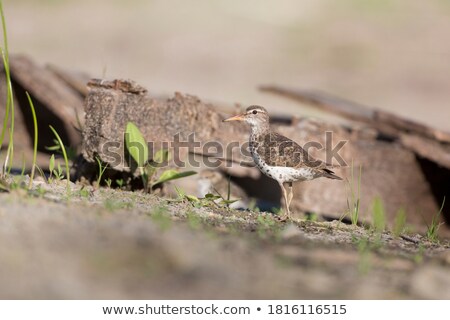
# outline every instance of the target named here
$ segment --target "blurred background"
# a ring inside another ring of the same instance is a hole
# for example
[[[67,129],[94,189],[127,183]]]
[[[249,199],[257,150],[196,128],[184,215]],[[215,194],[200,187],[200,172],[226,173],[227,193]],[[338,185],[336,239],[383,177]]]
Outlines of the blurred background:
[[[264,105],[273,111],[310,116],[321,116],[318,111],[281,98],[258,92],[257,87],[263,84],[275,84],[308,89],[319,89],[372,106],[387,110],[445,129],[450,129],[450,0],[444,0],[276,0],[265,1],[263,6],[256,0],[238,1],[126,0],[5,0],[4,5],[9,35],[10,53],[27,53],[40,64],[50,63],[70,70],[87,72],[94,77],[132,79],[148,88],[150,93],[158,95],[171,94],[175,91],[197,95],[204,100],[231,106],[235,103]]]

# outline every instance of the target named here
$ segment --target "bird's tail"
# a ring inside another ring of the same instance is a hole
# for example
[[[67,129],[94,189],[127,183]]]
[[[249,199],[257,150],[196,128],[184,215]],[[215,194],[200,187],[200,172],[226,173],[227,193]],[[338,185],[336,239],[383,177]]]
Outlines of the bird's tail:
[[[323,170],[322,168],[322,176],[330,179],[343,180],[343,179],[335,174],[332,170],[324,168]]]

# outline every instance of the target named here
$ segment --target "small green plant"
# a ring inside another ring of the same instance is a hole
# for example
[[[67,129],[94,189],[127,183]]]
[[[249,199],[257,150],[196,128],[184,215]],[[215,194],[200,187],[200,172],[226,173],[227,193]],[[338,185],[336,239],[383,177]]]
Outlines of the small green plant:
[[[317,222],[319,217],[317,213],[312,212],[312,213],[307,214],[306,216],[306,220],[308,221]]]
[[[393,230],[392,229],[393,234],[397,237],[404,233],[406,229],[406,213],[404,208],[400,208],[397,212],[394,223]]]
[[[83,186],[79,191],[79,193],[80,197],[88,199],[86,198],[89,198],[90,193],[88,189],[87,189]]]
[[[195,196],[191,196],[187,195],[185,191],[179,187],[175,186],[175,190],[177,194],[177,198],[176,201],[182,201],[186,200],[191,201],[200,201],[198,200],[200,199]]]
[[[23,176],[13,176],[15,175],[11,176],[11,180],[7,186],[9,191],[25,189],[26,187],[25,181]]]
[[[369,240],[365,238],[361,238],[357,243],[359,256],[358,269],[358,270],[361,275],[365,275],[370,271],[371,267],[371,250]]]
[[[209,193],[204,196],[204,198],[199,198],[200,200],[204,200],[205,204],[212,204],[214,203],[215,205],[229,207],[231,204],[236,202],[240,200],[241,199],[229,199],[228,195],[226,198],[221,195],[215,188],[214,190],[216,194]]]
[[[53,139],[54,145],[50,146],[46,146],[45,149],[49,151],[55,152],[59,154],[63,155],[63,153],[60,145],[57,139]],[[68,146],[64,146],[65,150],[66,150],[67,158],[71,161],[73,161],[75,158],[76,160],[77,154],[76,149]]]
[[[342,216],[340,220],[342,220],[345,216],[350,215],[350,218],[352,225],[357,225],[359,221],[360,211],[360,192],[362,171],[362,167],[360,164],[358,179],[356,189],[354,185],[355,184],[354,175],[354,166],[352,160],[351,171],[351,181],[352,182],[348,181],[349,197],[347,197],[347,212]]]
[[[188,224],[193,230],[197,230],[201,228],[202,220],[201,222],[201,218],[194,212],[190,211],[188,212],[187,213],[187,220]]]
[[[124,183],[124,181],[121,177],[121,179],[116,179],[116,181],[115,181],[118,187],[119,185],[119,188],[122,188]]]
[[[248,208],[250,211],[257,212],[261,212],[260,208],[258,206],[257,200],[254,198],[250,198],[249,205],[248,203]]]
[[[61,180],[65,177],[64,176],[63,170],[59,162],[58,162],[56,167],[57,168],[53,170],[53,175],[55,176],[56,180],[60,181]]]
[[[51,180],[52,176],[55,166],[55,158],[54,154],[52,154],[49,161],[49,180]]]
[[[104,180],[108,188],[111,188],[112,183],[112,179],[110,178]]]
[[[102,182],[102,177],[104,173],[108,166],[108,164],[104,165],[103,166],[103,162],[97,157],[95,157],[96,160],[98,165],[99,173],[98,172],[97,186],[100,186],[101,180]],[[110,181],[109,186],[110,188],[111,183]]]
[[[142,134],[137,126],[131,122],[128,122],[126,127],[125,136],[125,144],[128,152],[135,162],[135,164],[139,170],[144,184],[144,188],[147,192],[151,192],[155,186],[169,181],[182,178],[196,174],[196,171],[190,171],[180,172],[174,169],[163,170],[157,179],[156,177],[158,172],[170,159],[169,151],[165,149],[161,149],[155,153],[152,161],[148,161],[149,157],[149,153],[148,146]]]
[[[68,192],[70,192],[70,175],[69,164],[65,146],[64,145],[60,137],[54,128],[50,125],[49,127],[55,136],[61,149],[64,159],[65,163],[66,173],[67,187],[66,185],[67,191]]]
[[[177,170],[173,169],[164,170],[157,180],[150,184],[151,188],[152,188],[157,185],[160,184],[173,180],[179,179],[190,176],[196,174],[196,172],[195,171],[191,171],[179,172]]]
[[[162,231],[164,231],[168,229],[172,226],[172,220],[169,215],[168,212],[168,207],[164,205],[161,205],[156,207],[150,212],[150,216],[153,222],[157,224]]]
[[[133,122],[128,122],[126,126],[125,137],[125,144],[128,152],[136,163],[137,167],[141,170],[141,174],[143,174],[142,170],[144,166],[147,162],[149,158],[149,153],[148,146],[142,134],[137,126]]]
[[[34,189],[34,194],[39,197],[43,197],[47,192],[41,185],[38,185],[37,188]]]
[[[216,188],[214,188],[214,192],[218,194],[221,200],[220,203],[221,205],[225,205],[226,207],[230,207],[229,206],[237,201],[241,200],[239,199],[231,199],[231,177],[229,174],[228,178],[227,189],[227,196],[225,197],[222,195],[220,193]]]
[[[231,199],[231,176],[228,176],[226,196],[225,196],[218,191],[215,187],[212,187],[212,191],[215,193],[210,193],[206,194],[203,198],[198,198],[202,204],[202,206],[211,206],[228,207],[232,204],[240,200],[241,199]]]
[[[277,237],[280,231],[280,229],[278,225],[272,216],[268,215],[258,215],[257,220],[257,225],[256,229],[257,233],[260,238],[265,239],[271,236],[273,236]]]
[[[59,162],[56,163],[56,167],[55,164],[55,157],[53,153],[49,161],[49,176],[48,180],[51,181],[53,180],[53,176],[57,181],[63,180],[64,176],[63,170]]]
[[[217,202],[220,205],[228,207],[232,204],[240,200],[241,199],[231,199],[231,178],[229,175],[228,179],[227,190],[227,194],[225,198],[216,188],[214,188],[214,192],[218,195],[218,198],[214,199],[216,204]],[[204,197],[208,200],[212,200],[212,198],[217,196],[212,194],[208,194]],[[220,199],[219,203],[215,199]]]
[[[36,164],[35,166],[43,180],[47,183],[48,183],[48,180],[45,174],[41,168]]]
[[[425,250],[425,248],[423,244],[421,242],[418,247],[418,250],[413,257],[413,259],[416,264],[421,264],[423,261]]]
[[[382,201],[379,197],[374,198],[373,207],[373,228],[376,233],[381,233],[385,231],[386,225],[386,217],[384,207]]]
[[[273,212],[274,215],[279,216],[283,216],[284,214],[284,209],[281,207],[272,207],[270,211]]]
[[[107,210],[112,212],[121,209],[130,209],[133,207],[133,203],[131,202],[125,202],[112,198],[108,198],[103,201],[104,206]]]
[[[444,196],[442,204],[438,212],[434,215],[430,224],[427,224],[427,228],[426,237],[429,240],[433,242],[437,242],[438,240],[438,232],[440,228],[444,223],[440,221],[440,217],[445,204],[445,198]]]
[[[200,208],[201,207],[205,207],[218,206],[217,202],[215,202],[222,198],[219,197],[221,196],[217,196],[212,194],[207,194],[202,198],[201,198],[191,195],[185,195],[185,197],[188,201],[192,203],[194,207]]]
[[[174,201],[187,201],[197,208],[206,207],[220,207],[227,206],[232,203],[238,200],[232,200],[228,201],[223,199],[222,196],[209,193],[204,196],[203,198],[192,195],[187,194],[179,188],[175,186],[175,190],[177,194],[177,199]]]
[[[175,190],[177,194],[177,201],[181,201],[185,200],[186,192],[180,188],[176,186],[175,185]]]

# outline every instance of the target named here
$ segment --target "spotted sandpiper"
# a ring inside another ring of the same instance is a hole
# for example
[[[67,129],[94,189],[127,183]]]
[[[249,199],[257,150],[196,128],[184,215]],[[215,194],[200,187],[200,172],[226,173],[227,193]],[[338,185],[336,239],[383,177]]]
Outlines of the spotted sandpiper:
[[[243,121],[251,126],[251,132],[249,142],[250,152],[255,163],[262,172],[269,177],[277,181],[282,189],[286,207],[287,219],[291,217],[289,208],[293,197],[292,183],[298,181],[303,181],[312,180],[320,177],[324,177],[332,179],[343,180],[339,176],[335,175],[333,171],[328,168],[331,166],[322,161],[309,156],[307,151],[294,141],[271,130],[269,123],[269,116],[267,110],[260,106],[251,106],[246,109],[245,113],[223,120],[224,122],[233,121]],[[289,196],[284,186],[287,182],[289,189]]]

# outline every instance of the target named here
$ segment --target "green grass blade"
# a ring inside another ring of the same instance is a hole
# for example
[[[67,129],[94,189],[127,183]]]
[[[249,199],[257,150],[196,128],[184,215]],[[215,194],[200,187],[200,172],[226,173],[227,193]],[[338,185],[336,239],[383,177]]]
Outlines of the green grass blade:
[[[100,186],[100,185],[102,178],[103,175],[108,166],[108,164],[104,165],[103,164],[101,160],[97,157],[95,157],[96,160],[98,165],[99,171],[97,182],[97,186],[101,187]]]
[[[32,114],[34,129],[34,134],[33,155],[33,159],[31,172],[30,177],[29,185],[29,189],[31,189],[35,173],[35,169],[37,156],[38,136],[38,127],[36,114],[34,105],[32,100],[28,92],[26,92]]]
[[[10,97],[8,93],[7,95],[7,99],[5,109],[5,115],[4,117],[2,130],[0,136],[0,150],[1,150],[8,125],[9,116],[10,106]],[[4,68],[6,69],[5,63],[6,64],[5,60],[3,59]],[[2,58],[4,56],[3,51],[3,49],[1,49]]]
[[[385,229],[386,225],[386,216],[384,207],[381,198],[377,197],[374,199],[373,208],[373,225],[374,231],[378,233],[382,233]]]
[[[9,131],[9,137],[8,152],[9,154],[8,169],[7,171],[9,175],[10,173],[12,168],[14,155],[14,149],[13,138],[13,134],[12,125]],[[12,118],[13,113],[12,111],[11,116]]]
[[[68,159],[65,147],[59,135],[54,128],[51,125],[49,126],[56,138],[61,148],[63,155],[65,163],[66,171],[67,189],[68,193],[70,189],[70,176]]]
[[[405,231],[406,225],[406,212],[404,208],[400,208],[397,212],[394,222],[393,234],[398,237],[399,236]]]
[[[10,122],[8,154],[9,158],[9,165],[8,172],[10,172],[12,165],[14,150],[13,145],[14,123],[14,106],[12,85],[11,81],[9,63],[9,54],[7,32],[5,15],[4,14],[2,1],[0,1],[0,15],[2,23],[3,37],[3,48],[2,46],[1,51],[5,72],[6,83],[7,89],[7,100],[6,107],[5,116],[3,124],[2,132],[0,136],[0,149],[3,144],[7,128],[9,112],[11,113],[10,116],[11,122]]]
[[[443,223],[439,223],[440,216],[443,210],[445,203],[446,198],[444,196],[442,204],[439,210],[433,217],[430,225],[428,226],[427,224],[427,231],[426,235],[429,240],[433,241],[437,241],[438,239],[438,233],[440,228]]]
[[[23,177],[25,172],[26,166],[25,156],[23,152],[22,155],[22,165],[21,172],[20,176]]]
[[[5,70],[7,90],[7,100],[6,105],[5,116],[3,122],[3,126],[0,137],[0,149],[2,147],[7,128],[8,124],[10,107],[11,103],[9,91],[10,87],[9,69],[8,43],[7,39],[6,24],[4,14],[2,1],[0,1],[0,14],[2,22],[3,39],[4,41],[3,47],[1,49],[1,53],[3,61],[4,68]]]
[[[9,52],[8,47],[8,42],[6,24],[6,20],[4,15],[3,4],[1,0],[0,2],[0,12],[2,23],[3,34],[4,42],[4,46],[6,53],[6,57],[8,58],[6,61],[8,64],[9,66],[9,59],[8,52]]]
[[[5,161],[2,168],[2,174],[4,175],[8,170],[8,163],[12,162],[10,160],[10,158],[12,145],[10,144],[8,144],[7,152],[6,154]]]
[[[152,184],[152,187],[161,183],[190,176],[196,174],[196,172],[194,171],[189,171],[179,172],[173,169],[170,169],[163,172],[157,181]]]
[[[48,180],[45,174],[41,168],[36,164],[36,168],[39,173],[45,182],[48,183]]]

